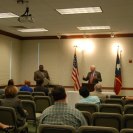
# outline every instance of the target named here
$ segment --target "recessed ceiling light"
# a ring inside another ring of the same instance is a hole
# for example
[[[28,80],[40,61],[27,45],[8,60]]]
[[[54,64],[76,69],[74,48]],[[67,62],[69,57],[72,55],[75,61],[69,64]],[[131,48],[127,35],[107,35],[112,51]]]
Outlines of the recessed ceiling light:
[[[75,8],[61,9],[55,9],[61,14],[75,14],[88,13],[97,13],[102,12],[101,8],[99,7],[86,7],[84,8]]]
[[[110,26],[86,26],[84,27],[76,27],[80,30],[100,30],[107,29],[111,29]]]
[[[0,18],[8,18],[19,17],[19,16],[10,12],[8,13],[0,13]]]
[[[20,29],[17,31],[24,32],[40,32],[49,31],[43,28],[34,28],[32,29]]]

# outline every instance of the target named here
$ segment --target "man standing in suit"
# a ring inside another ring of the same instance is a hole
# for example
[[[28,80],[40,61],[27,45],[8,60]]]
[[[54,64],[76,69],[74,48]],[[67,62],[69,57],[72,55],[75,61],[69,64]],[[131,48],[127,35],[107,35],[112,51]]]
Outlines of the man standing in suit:
[[[90,91],[93,91],[94,89],[94,87],[97,83],[102,81],[101,74],[100,72],[96,71],[96,67],[93,65],[90,66],[90,71],[85,78],[83,75],[83,80],[88,81],[89,87],[90,87]]]
[[[43,80],[43,85],[48,85],[50,80],[49,74],[48,73],[46,69],[45,71],[43,65],[39,65],[39,70],[35,71],[34,74],[34,79],[36,82],[37,85],[39,80]]]

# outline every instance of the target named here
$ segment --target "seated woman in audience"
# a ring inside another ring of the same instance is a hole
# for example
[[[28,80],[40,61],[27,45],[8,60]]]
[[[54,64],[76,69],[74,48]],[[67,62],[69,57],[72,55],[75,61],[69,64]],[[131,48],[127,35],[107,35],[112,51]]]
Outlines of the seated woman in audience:
[[[100,104],[100,98],[99,100],[98,96],[90,96],[90,92],[89,92],[87,87],[84,86],[80,88],[79,93],[79,94],[84,98],[79,101],[81,103],[87,103]]]
[[[15,109],[17,117],[17,126],[21,126],[25,124],[26,117],[26,113],[23,108],[22,105],[21,100],[17,98],[18,88],[14,86],[7,86],[5,90],[5,99],[2,99],[1,102],[1,106],[12,107]]]
[[[30,84],[30,81],[25,80],[24,84],[25,82],[25,85],[20,88],[20,91],[26,91],[33,92],[33,90],[30,86],[31,82]]]
[[[13,79],[9,79],[8,82],[7,86],[14,85],[14,80]]]
[[[34,92],[43,92],[48,96],[49,91],[48,88],[44,87],[43,84],[43,80],[41,79],[37,81],[37,85],[34,89]]]

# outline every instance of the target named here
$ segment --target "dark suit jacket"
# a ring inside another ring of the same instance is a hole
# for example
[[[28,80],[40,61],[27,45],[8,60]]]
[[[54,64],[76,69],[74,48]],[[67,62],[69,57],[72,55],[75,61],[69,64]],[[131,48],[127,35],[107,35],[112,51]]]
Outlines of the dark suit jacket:
[[[95,84],[93,85],[97,84],[97,83],[102,81],[101,74],[100,72],[96,71],[94,73],[94,78],[92,82],[92,84]],[[92,72],[89,72],[85,78],[83,78],[83,80],[88,81],[89,84],[90,80],[90,79]]]
[[[40,80],[44,80],[44,78],[47,78],[49,81],[50,79],[48,72],[45,70],[43,71],[43,75],[42,72],[41,73],[38,69],[38,71],[34,72],[34,80],[36,81]]]

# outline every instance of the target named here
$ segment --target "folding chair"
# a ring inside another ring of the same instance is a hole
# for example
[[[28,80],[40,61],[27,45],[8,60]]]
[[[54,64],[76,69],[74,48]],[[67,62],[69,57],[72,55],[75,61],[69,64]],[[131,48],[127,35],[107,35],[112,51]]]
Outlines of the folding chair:
[[[92,125],[92,116],[90,112],[86,111],[81,111],[86,120],[88,125]]]
[[[18,95],[31,95],[31,92],[25,91],[20,91],[19,90]]]
[[[106,98],[105,103],[112,104],[118,104],[124,106],[124,101],[122,99],[118,99],[112,98],[111,99],[107,99]]]
[[[122,133],[133,133],[133,129],[127,128],[123,129],[119,132]]]
[[[34,101],[28,100],[22,100],[22,104],[23,108],[27,111],[28,114],[26,118],[27,120],[27,122],[31,122],[34,124],[32,125],[36,127],[36,132],[37,130],[37,126],[36,113],[36,106]]]
[[[122,105],[114,104],[101,104],[99,107],[99,112],[113,113],[116,113],[123,114],[123,109]]]
[[[124,114],[133,114],[133,105],[132,104],[128,104],[124,106]]]
[[[93,113],[92,118],[93,123],[92,121],[93,125],[94,126],[100,126],[109,127],[113,127],[120,131],[122,128],[122,115],[117,113],[110,113],[96,112],[97,113]]]
[[[94,126],[81,126],[80,128],[79,126],[78,133],[118,133],[120,132],[116,129],[112,127],[108,127]]]
[[[34,97],[35,96],[43,96],[47,95],[43,92],[32,92],[32,96]]]
[[[123,128],[129,128],[133,129],[133,114],[124,114],[123,117]]]
[[[75,108],[76,108],[81,111],[87,111],[91,113],[98,112],[98,106],[96,104],[84,103],[77,103],[75,104]]]
[[[66,125],[50,125],[40,124],[39,127],[39,133],[76,133],[76,129],[74,127]]]
[[[27,131],[28,133],[28,129],[27,124],[26,122],[23,126],[18,127],[17,124],[17,120],[16,113],[14,108],[8,107],[0,106],[0,122],[4,123],[5,124],[10,125],[15,127],[13,132],[16,133],[20,133],[22,131]]]

